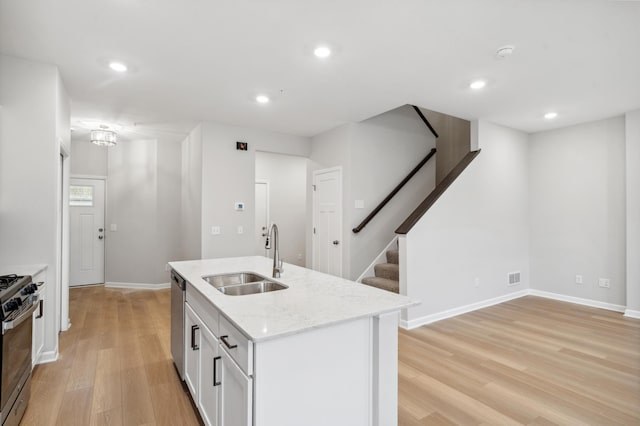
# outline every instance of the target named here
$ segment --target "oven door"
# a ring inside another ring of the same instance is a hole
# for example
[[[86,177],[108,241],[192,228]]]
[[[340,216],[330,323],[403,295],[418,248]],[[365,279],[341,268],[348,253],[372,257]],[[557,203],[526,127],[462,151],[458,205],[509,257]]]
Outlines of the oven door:
[[[9,405],[17,395],[14,395],[19,388],[20,382],[26,371],[31,369],[32,331],[32,323],[33,313],[37,308],[39,304],[37,295],[32,295],[30,298],[26,299],[20,310],[14,315],[9,316],[5,321],[2,321],[2,369],[0,403],[0,411],[4,414],[12,407]]]

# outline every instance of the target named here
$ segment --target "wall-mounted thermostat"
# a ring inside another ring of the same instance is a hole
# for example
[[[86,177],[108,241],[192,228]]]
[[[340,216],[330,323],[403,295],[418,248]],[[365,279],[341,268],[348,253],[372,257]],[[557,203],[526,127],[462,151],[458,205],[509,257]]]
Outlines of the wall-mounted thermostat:
[[[235,210],[238,211],[244,211],[245,207],[245,203],[243,202],[236,202],[235,205]]]

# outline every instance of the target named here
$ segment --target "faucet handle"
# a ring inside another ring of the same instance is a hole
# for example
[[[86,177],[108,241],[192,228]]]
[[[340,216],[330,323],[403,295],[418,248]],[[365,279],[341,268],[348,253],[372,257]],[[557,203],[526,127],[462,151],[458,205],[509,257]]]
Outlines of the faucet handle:
[[[280,262],[279,267],[280,272],[284,272],[283,262],[284,264],[284,262],[281,258]]]

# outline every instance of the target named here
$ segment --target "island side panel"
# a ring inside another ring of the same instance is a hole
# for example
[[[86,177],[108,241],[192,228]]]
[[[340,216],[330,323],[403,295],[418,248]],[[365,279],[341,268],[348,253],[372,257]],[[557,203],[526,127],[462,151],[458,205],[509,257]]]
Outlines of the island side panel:
[[[254,426],[261,426],[367,426],[371,425],[372,318],[363,318],[276,339],[256,343],[254,351],[255,360],[254,379]]]
[[[399,311],[375,316],[372,325],[373,354],[372,359],[372,390],[373,426],[383,426],[396,425],[398,417],[398,333]]]

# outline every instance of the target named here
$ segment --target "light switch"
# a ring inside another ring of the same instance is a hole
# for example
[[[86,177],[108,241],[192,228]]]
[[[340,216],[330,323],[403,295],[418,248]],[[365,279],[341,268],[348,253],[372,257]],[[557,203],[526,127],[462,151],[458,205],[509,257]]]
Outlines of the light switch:
[[[114,232],[117,231],[117,224],[110,224],[110,231]]]
[[[214,235],[219,235],[221,234],[221,230],[220,226],[212,226],[211,229],[211,234]]]
[[[243,226],[238,226],[237,229],[237,233],[239,234],[243,234]]]
[[[355,208],[358,209],[363,209],[364,207],[364,200],[355,200]]]

